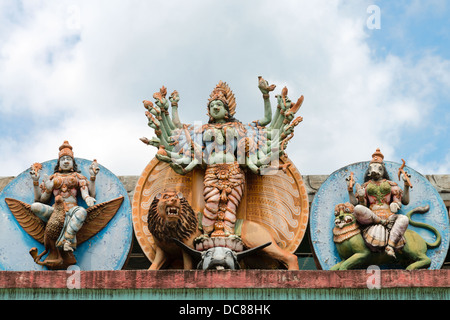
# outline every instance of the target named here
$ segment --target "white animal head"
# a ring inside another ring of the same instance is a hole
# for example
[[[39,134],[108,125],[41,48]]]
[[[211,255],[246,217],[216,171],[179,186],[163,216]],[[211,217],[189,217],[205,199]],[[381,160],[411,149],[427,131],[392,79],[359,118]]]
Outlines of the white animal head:
[[[173,239],[178,245],[195,259],[200,260],[197,266],[197,269],[208,270],[235,270],[240,269],[239,261],[246,256],[247,256],[270,245],[272,243],[269,242],[260,246],[236,253],[236,252],[229,248],[223,247],[214,247],[209,249],[205,251],[201,251],[195,250],[189,247],[177,239]]]

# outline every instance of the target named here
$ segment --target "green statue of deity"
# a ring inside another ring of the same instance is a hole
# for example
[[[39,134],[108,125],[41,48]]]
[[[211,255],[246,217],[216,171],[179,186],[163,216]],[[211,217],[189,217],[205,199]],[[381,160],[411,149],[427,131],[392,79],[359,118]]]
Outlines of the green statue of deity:
[[[149,121],[149,126],[155,130],[156,136],[151,139],[141,138],[144,143],[158,148],[156,156],[159,160],[169,163],[175,172],[183,175],[198,167],[205,169],[203,196],[205,203],[201,221],[204,237],[227,237],[235,235],[236,213],[244,192],[246,171],[259,175],[274,174],[280,169],[285,169],[278,159],[286,157],[285,150],[288,142],[292,137],[295,126],[302,122],[302,117],[293,118],[303,102],[302,95],[294,105],[287,96],[287,87],[282,90],[281,95],[277,95],[277,109],[273,115],[269,93],[275,89],[275,85],[270,85],[260,76],[258,86],[263,96],[264,106],[264,117],[249,124],[244,124],[235,118],[236,106],[235,96],[227,84],[220,81],[211,93],[207,106],[208,123],[189,125],[181,123],[178,114],[178,105],[180,98],[176,90],[166,99],[167,91],[165,87],[154,94],[155,104],[145,100],[146,115]],[[169,101],[172,108],[172,117],[169,113]]]

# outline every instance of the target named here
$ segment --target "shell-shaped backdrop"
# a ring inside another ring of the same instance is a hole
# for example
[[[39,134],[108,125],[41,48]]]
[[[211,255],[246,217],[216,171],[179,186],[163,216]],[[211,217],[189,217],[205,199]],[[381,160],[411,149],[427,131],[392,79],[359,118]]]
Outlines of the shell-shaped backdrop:
[[[132,245],[132,225],[130,200],[124,187],[118,178],[110,171],[99,164],[100,170],[96,178],[96,204],[100,204],[123,196],[123,201],[115,214],[103,229],[89,239],[78,245],[73,253],[77,261],[76,265],[82,270],[121,270],[125,263]],[[34,201],[33,182],[30,175],[30,169],[27,169],[7,185],[0,194],[0,270],[23,271],[44,270],[48,268],[36,264],[29,252],[31,248],[36,247],[40,253],[44,250],[44,245],[28,234],[22,227],[12,213],[5,200],[7,198],[12,198],[31,205]],[[78,158],[74,158],[81,174],[89,179],[89,167],[93,161]],[[40,183],[44,174],[51,176],[57,163],[56,159],[42,163],[42,168],[40,172]],[[86,204],[78,193],[78,205],[87,208]],[[51,206],[54,202],[52,198]]]
[[[363,184],[365,172],[370,162],[360,162],[343,167],[331,174],[320,187],[311,205],[310,222],[310,233],[313,250],[316,260],[319,264],[321,269],[328,270],[336,264],[341,261],[333,240],[334,214],[335,205],[349,201],[346,179],[353,171],[355,183]],[[410,180],[413,187],[410,191],[410,202],[399,210],[399,214],[405,214],[415,208],[430,205],[430,210],[424,214],[413,214],[412,220],[429,224],[438,230],[442,238],[442,242],[437,248],[429,249],[426,254],[432,261],[429,269],[440,269],[445,260],[449,246],[449,219],[447,210],[443,201],[436,189],[425,177],[406,165],[404,169],[411,176]],[[403,181],[398,181],[398,170],[402,165],[399,163],[384,161],[385,166],[391,180],[397,183],[403,189]],[[431,243],[437,239],[431,231],[409,225],[408,228],[416,232],[426,241]]]

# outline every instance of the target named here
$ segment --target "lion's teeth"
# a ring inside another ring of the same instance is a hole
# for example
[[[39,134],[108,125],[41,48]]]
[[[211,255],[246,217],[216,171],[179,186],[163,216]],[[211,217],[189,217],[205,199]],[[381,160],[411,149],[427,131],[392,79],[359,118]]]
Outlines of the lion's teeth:
[[[169,215],[177,215],[178,213],[178,209],[176,208],[167,208],[166,210],[166,214]]]

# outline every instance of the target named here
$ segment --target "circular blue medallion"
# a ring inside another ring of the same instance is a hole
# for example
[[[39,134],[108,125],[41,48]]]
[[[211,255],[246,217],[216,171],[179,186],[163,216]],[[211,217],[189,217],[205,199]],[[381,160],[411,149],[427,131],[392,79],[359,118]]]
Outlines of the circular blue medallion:
[[[341,261],[333,240],[334,216],[334,209],[336,204],[349,202],[346,179],[353,171],[355,183],[364,184],[364,176],[370,161],[348,165],[336,171],[329,176],[320,187],[312,202],[310,217],[310,232],[314,255],[323,270],[328,270],[336,264]],[[429,269],[440,269],[445,261],[449,245],[449,219],[447,210],[443,201],[439,194],[430,182],[418,172],[406,166],[404,170],[411,175],[410,202],[399,210],[399,214],[405,214],[414,208],[429,205],[430,209],[424,214],[416,214],[412,216],[412,220],[429,224],[438,230],[442,237],[442,241],[439,247],[427,250],[427,255],[432,261]],[[399,181],[397,172],[401,165],[393,162],[383,161],[391,181],[398,183],[403,190],[403,180]],[[422,228],[417,228],[410,225],[408,228],[416,232],[426,241],[432,244],[436,239],[432,232]]]
[[[116,213],[102,230],[84,242],[78,245],[74,252],[78,267],[82,270],[120,270],[126,261],[132,242],[132,230],[131,207],[127,192],[118,178],[107,169],[99,164],[100,170],[96,178],[96,205],[123,196],[123,201]],[[12,198],[31,205],[34,201],[33,182],[30,175],[30,168],[19,175],[4,188],[0,195],[0,270],[22,271],[41,270],[48,269],[35,263],[29,252],[32,247],[36,247],[39,253],[44,250],[44,246],[28,234],[21,226],[16,219],[5,201],[5,198]],[[51,176],[57,163],[56,159],[42,163],[42,168],[40,172],[40,183],[45,174]],[[74,158],[81,174],[89,179],[89,165],[93,162],[80,158]],[[78,193],[78,206],[88,207]],[[50,204],[54,204],[54,196],[52,200]]]

